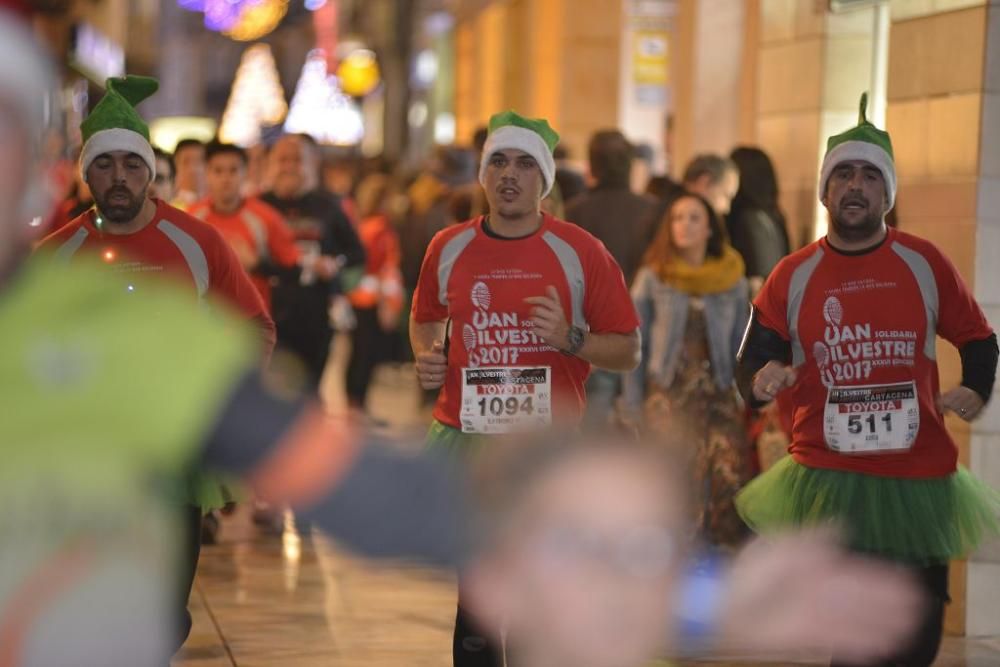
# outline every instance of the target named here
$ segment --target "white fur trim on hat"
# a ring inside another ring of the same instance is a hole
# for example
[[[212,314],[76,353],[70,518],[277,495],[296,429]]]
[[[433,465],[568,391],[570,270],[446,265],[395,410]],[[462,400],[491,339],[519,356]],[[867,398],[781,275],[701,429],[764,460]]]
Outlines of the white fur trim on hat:
[[[93,134],[83,147],[80,158],[80,168],[82,177],[86,182],[86,172],[92,162],[100,155],[114,151],[126,151],[134,153],[143,159],[150,170],[150,180],[154,179],[156,172],[156,163],[154,151],[150,143],[140,134],[131,130],[120,128],[112,128],[99,131]]]
[[[828,181],[837,165],[843,162],[855,160],[862,160],[870,163],[879,169],[883,176],[888,202],[887,212],[893,208],[897,189],[896,176],[893,159],[886,151],[876,144],[864,141],[848,141],[838,145],[826,154],[822,166],[819,184],[819,197],[822,202],[824,198]]]
[[[494,153],[501,150],[514,149],[523,151],[535,159],[542,172],[544,183],[542,198],[548,195],[554,184],[556,168],[554,158],[547,145],[540,135],[529,129],[513,125],[506,125],[490,133],[484,146],[479,172],[479,182],[485,186],[485,174],[490,159]]]

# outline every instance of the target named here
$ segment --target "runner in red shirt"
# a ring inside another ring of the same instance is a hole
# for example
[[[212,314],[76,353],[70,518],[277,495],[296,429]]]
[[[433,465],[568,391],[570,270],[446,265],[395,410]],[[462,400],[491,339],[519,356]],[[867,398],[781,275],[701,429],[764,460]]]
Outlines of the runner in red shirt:
[[[919,636],[887,664],[931,665],[938,649],[947,594],[947,561],[969,552],[988,532],[999,532],[1000,497],[957,464],[958,451],[944,424],[944,412],[949,410],[968,422],[977,416],[991,396],[998,358],[996,337],[983,312],[951,263],[931,243],[885,226],[884,217],[894,204],[896,183],[890,136],[865,120],[866,97],[862,97],[860,126],[830,138],[820,180],[820,197],[830,214],[829,235],[780,262],[755,301],[754,315],[743,345],[738,381],[747,400],[758,407],[780,396],[794,406],[790,454],[745,488],[737,502],[746,522],[759,531],[833,519],[845,525],[852,547],[915,567],[932,601]],[[956,346],[962,355],[962,385],[941,393],[936,356],[937,335]]]
[[[122,289],[142,300],[144,279],[159,275],[183,285],[196,301],[235,309],[260,329],[262,359],[267,360],[275,343],[275,327],[260,297],[230,246],[216,229],[159,200],[148,198],[148,190],[156,175],[156,161],[147,126],[134,107],[157,90],[158,82],[151,78],[130,76],[108,79],[106,94],[80,126],[84,142],[80,158],[80,169],[94,197],[95,206],[40,243],[42,248],[65,262],[82,255],[98,256],[121,281]],[[185,570],[178,599],[180,642],[186,637],[191,621],[185,607],[199,555],[203,511],[220,508],[230,499],[220,480],[212,474],[193,471],[188,484],[188,502],[178,510],[183,512],[185,532]]]
[[[99,256],[111,269],[125,277],[125,290],[138,289],[126,279],[129,274],[159,273],[186,284],[199,300],[216,299],[235,308],[260,328],[264,355],[269,355],[275,343],[275,329],[262,300],[233,251],[219,232],[202,222],[160,200],[146,199],[139,216],[125,223],[114,222],[103,212],[101,197],[94,197],[99,203],[41,242],[39,249],[55,252],[58,258],[68,260],[80,253]],[[120,155],[103,154],[95,160],[94,171],[128,170],[127,164],[137,156],[124,153]],[[92,187],[101,187],[102,175],[91,180]]]
[[[418,326],[451,320],[447,370],[433,417],[442,425],[469,433],[504,433],[519,424],[542,428],[553,423],[574,426],[580,421],[586,399],[583,386],[592,365],[583,355],[564,353],[576,344],[569,339],[570,320],[586,340],[605,335],[625,339],[611,344],[624,346],[633,337],[637,321],[632,302],[622,302],[619,297],[626,292],[620,269],[603,246],[586,231],[543,213],[535,231],[520,237],[504,237],[495,229],[497,216],[478,218],[438,233],[427,251],[414,303],[413,318]],[[544,370],[536,382],[527,382],[520,393],[515,371],[496,373],[493,369],[526,368]],[[547,336],[540,331],[537,308],[545,308],[545,315],[559,317],[559,330]],[[612,368],[632,363],[628,351],[612,350]],[[503,408],[497,408],[496,396],[502,396]],[[521,396],[515,409],[510,398]]]
[[[958,452],[936,403],[940,392],[935,349],[936,334],[959,348],[994,335],[983,313],[951,263],[931,243],[894,229],[888,229],[880,242],[863,254],[846,254],[825,237],[792,256],[756,300],[757,322],[791,340],[790,326],[796,328],[793,346],[793,365],[797,367],[798,381],[788,389],[792,404],[797,407],[790,452],[794,460],[806,466],[894,477],[919,479],[946,476],[956,471]],[[927,326],[932,317],[937,330]],[[900,308],[900,303],[920,306]]]
[[[552,152],[559,138],[544,120],[527,119],[509,111],[493,116],[479,174],[490,205],[490,214],[443,230],[432,239],[423,262],[412,306],[410,333],[419,379],[424,389],[441,389],[428,439],[431,446],[450,448],[463,455],[479,440],[503,433],[552,427],[575,428],[582,417],[585,400],[584,384],[592,366],[621,371],[632,370],[639,359],[638,318],[619,267],[604,246],[585,230],[542,213],[539,205],[554,183],[555,166]],[[482,638],[459,607],[454,640],[454,665],[501,664],[497,640]]]
[[[244,269],[249,273],[265,304],[270,309],[271,294],[270,277],[281,274],[298,275],[301,255],[292,230],[274,208],[254,197],[243,197],[241,193],[246,183],[248,160],[246,150],[231,144],[211,143],[206,146],[206,182],[208,198],[193,205],[189,211],[191,215],[208,223],[222,233],[239,258]]]

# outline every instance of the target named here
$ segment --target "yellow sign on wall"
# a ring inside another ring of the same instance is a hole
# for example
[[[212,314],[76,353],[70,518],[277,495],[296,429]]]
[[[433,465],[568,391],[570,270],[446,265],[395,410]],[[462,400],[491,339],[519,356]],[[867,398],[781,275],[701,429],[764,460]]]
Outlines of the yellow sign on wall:
[[[633,57],[633,77],[636,85],[649,85],[664,86],[669,83],[669,45],[668,40],[669,36],[666,31],[638,31],[634,34]]]

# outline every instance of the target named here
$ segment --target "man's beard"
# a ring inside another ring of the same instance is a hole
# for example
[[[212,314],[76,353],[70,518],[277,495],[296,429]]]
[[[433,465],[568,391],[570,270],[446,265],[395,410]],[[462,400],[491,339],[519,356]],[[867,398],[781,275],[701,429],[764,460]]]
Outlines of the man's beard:
[[[831,222],[833,229],[838,236],[845,241],[852,242],[859,242],[874,237],[882,227],[883,221],[883,212],[873,210],[869,205],[865,217],[859,222],[850,223],[845,220],[841,212],[845,204],[854,201],[863,201],[867,206],[868,202],[858,197],[842,199],[837,212],[831,215]]]
[[[126,224],[131,222],[140,214],[145,202],[145,196],[143,195],[137,197],[125,187],[119,186],[113,186],[99,196],[93,193],[97,207],[103,219],[110,223],[117,224]],[[110,203],[111,197],[118,194],[125,195],[127,199],[127,203]]]

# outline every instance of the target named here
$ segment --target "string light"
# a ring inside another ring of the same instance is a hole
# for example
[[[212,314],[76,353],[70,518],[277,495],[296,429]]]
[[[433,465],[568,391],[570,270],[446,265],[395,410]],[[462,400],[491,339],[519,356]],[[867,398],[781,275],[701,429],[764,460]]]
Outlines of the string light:
[[[285,117],[288,109],[273,56],[269,46],[265,44],[255,44],[247,49],[242,56],[219,130],[220,140],[247,148],[260,141],[260,128],[264,125],[275,125]]]

